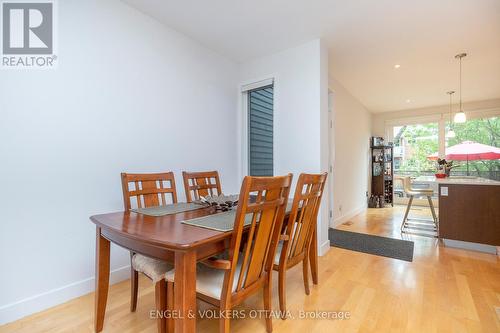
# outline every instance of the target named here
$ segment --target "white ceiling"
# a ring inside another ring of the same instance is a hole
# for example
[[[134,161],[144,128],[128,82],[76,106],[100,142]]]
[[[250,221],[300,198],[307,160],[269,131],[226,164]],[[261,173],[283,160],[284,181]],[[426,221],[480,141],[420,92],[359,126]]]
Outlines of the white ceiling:
[[[454,58],[455,54],[464,51],[470,54],[463,60],[463,101],[474,101],[500,98],[500,0],[329,0],[213,0],[209,1],[197,0],[123,0],[132,6],[212,49],[236,61],[241,62],[301,44],[314,38],[323,38],[329,48],[330,60],[330,74],[339,81],[372,112],[380,112],[447,104],[448,98],[445,92],[449,90],[458,90],[458,63]],[[394,68],[395,63],[402,66],[398,69]]]

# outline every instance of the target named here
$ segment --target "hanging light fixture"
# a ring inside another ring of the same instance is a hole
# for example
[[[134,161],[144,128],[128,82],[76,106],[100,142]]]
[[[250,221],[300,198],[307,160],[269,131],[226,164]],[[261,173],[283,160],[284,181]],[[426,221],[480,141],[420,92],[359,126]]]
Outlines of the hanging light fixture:
[[[454,91],[448,91],[447,93],[449,96],[450,104],[449,102],[450,108],[449,106],[450,112],[450,128],[446,134],[446,137],[449,138],[454,138],[456,135],[453,129],[452,114],[453,114],[452,109],[452,95],[456,92]]]
[[[459,105],[460,105],[459,110],[459,112],[455,114],[454,118],[454,122],[457,123],[465,123],[466,121],[466,116],[463,110],[462,103],[462,58],[463,58],[468,54],[464,53],[460,53],[455,56],[456,59],[459,59],[460,69],[459,90],[459,96],[460,100]]]

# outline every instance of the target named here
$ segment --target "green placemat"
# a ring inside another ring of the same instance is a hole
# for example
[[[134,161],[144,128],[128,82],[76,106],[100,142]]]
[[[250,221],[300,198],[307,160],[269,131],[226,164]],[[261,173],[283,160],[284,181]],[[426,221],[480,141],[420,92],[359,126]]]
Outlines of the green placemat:
[[[213,230],[224,232],[233,230],[235,221],[236,211],[232,211],[224,212],[203,217],[182,221],[181,223]],[[251,224],[253,214],[247,214],[244,225],[246,226]]]
[[[141,208],[131,209],[132,212],[140,213],[145,215],[154,216],[161,216],[179,213],[204,208],[204,206],[198,204],[192,203],[177,203],[168,205],[151,207],[145,208]]]

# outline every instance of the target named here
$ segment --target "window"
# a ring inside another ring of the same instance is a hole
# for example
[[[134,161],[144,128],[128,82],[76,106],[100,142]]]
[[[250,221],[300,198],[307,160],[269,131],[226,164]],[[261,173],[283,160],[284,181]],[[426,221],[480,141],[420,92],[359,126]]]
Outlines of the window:
[[[435,172],[435,162],[428,157],[437,152],[439,144],[438,139],[438,123],[433,123],[413,124],[393,127],[394,157],[394,171],[395,175],[415,176],[426,175],[433,175]]]
[[[456,137],[446,137],[446,148],[469,143],[477,143],[493,147],[500,147],[500,117],[485,117],[483,118],[468,119],[464,124],[450,124],[449,120],[446,123],[446,134],[452,125]],[[451,170],[451,175],[460,176],[477,176],[496,180],[500,180],[500,160],[478,160],[472,157],[469,161],[465,160],[455,161],[457,167]]]
[[[252,176],[273,176],[274,165],[273,164],[273,150],[274,146],[273,135],[273,111],[274,97],[273,99],[274,88],[272,84],[261,87],[252,89],[247,91],[248,111],[248,174]]]
[[[428,158],[439,150],[439,123],[435,122],[423,122],[419,124],[412,124],[400,125],[392,127],[392,139],[394,143],[394,176],[408,176],[412,177],[427,176],[432,176],[435,172],[435,161]],[[394,202],[401,204],[407,203],[408,198],[405,194],[403,188],[403,183],[400,181],[394,181]],[[413,181],[413,187],[418,188],[429,188],[430,184],[423,182]],[[420,204],[419,199],[414,202]],[[437,187],[434,192],[437,193]]]
[[[437,157],[446,158],[447,153],[455,154],[462,149],[461,145],[475,143],[495,147],[500,147],[500,118],[498,109],[480,110],[467,113],[467,123],[459,124],[451,123],[449,114],[397,119],[386,121],[386,136],[389,141],[394,143],[394,176],[409,176],[414,178],[413,187],[426,187],[430,186],[424,177],[416,179],[421,176],[433,176],[436,171],[436,161]],[[474,156],[468,161],[461,156],[452,162],[456,167],[451,170],[451,176],[473,176],[500,180],[500,160],[475,160]],[[396,181],[394,185],[395,203],[401,203],[405,200],[401,182]],[[450,129],[454,129],[455,137],[448,135]],[[434,192],[437,196],[437,187]]]

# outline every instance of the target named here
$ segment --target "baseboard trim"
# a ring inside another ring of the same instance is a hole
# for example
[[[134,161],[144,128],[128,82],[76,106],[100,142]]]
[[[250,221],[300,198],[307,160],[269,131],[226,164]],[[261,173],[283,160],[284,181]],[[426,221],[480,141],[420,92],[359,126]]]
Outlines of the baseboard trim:
[[[327,254],[327,253],[330,249],[330,242],[331,241],[327,240],[320,245],[319,249],[318,256],[323,256]]]
[[[334,219],[332,225],[329,226],[332,228],[333,228],[343,223],[344,223],[353,217],[363,212],[367,209],[365,205],[362,206],[348,213]]]
[[[77,281],[61,287],[57,288],[8,304],[0,306],[0,325],[5,324],[20,319],[24,317],[60,304],[89,293],[95,291],[95,277],[90,277],[83,280]],[[130,264],[116,269],[110,272],[110,284],[114,284],[130,278]]]
[[[497,247],[495,246],[485,244],[475,243],[463,241],[447,239],[442,239],[445,246],[447,247],[458,248],[462,249],[475,251],[488,253],[491,254],[498,254],[497,251]]]

